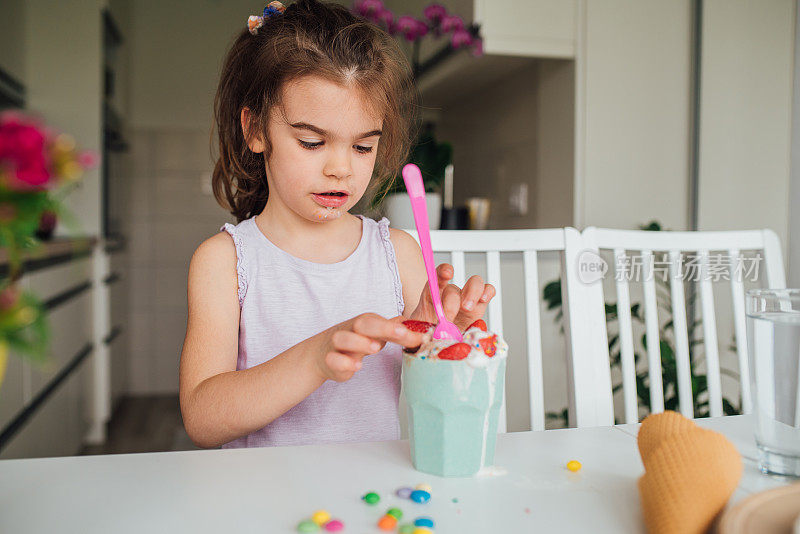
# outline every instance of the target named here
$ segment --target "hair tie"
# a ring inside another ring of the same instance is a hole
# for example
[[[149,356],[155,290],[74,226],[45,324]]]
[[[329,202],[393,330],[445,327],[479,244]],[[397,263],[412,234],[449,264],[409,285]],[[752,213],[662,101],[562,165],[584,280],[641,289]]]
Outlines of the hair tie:
[[[275,16],[283,14],[285,10],[285,6],[281,2],[276,0],[271,2],[265,7],[261,16],[251,15],[248,19],[248,30],[253,35],[257,35],[258,29],[262,27],[265,20]]]

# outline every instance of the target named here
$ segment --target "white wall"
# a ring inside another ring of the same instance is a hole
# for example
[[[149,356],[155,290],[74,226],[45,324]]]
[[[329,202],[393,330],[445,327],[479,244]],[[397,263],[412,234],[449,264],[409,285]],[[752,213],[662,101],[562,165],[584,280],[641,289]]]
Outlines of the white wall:
[[[690,89],[691,1],[687,0],[659,1],[604,0],[585,3],[585,36],[579,51],[577,79],[585,78],[585,94],[579,95],[585,114],[585,124],[576,144],[583,158],[577,171],[575,224],[580,227],[593,225],[620,228],[634,228],[641,223],[657,218],[670,229],[685,229],[688,221],[688,198]]]
[[[777,232],[785,251],[788,232],[790,155],[795,7],[794,0],[773,0],[769,2],[706,0],[704,4],[703,25],[702,76],[700,119],[699,230],[771,228]]]
[[[27,109],[42,115],[48,124],[73,136],[80,147],[100,153],[102,148],[101,127],[101,53],[101,24],[99,0],[88,0],[76,3],[51,0],[28,0],[25,5],[25,30]],[[97,235],[101,230],[100,173],[99,168],[87,172],[76,190],[67,197],[66,205],[76,220],[77,226],[60,225],[58,232]],[[48,21],[45,28],[42,21]]]
[[[126,0],[129,20],[121,24],[130,53],[129,90],[127,116],[130,130],[131,194],[129,205],[131,211],[130,246],[131,275],[130,326],[130,386],[133,393],[175,393],[178,387],[178,363],[186,325],[186,287],[189,261],[195,248],[232,218],[215,202],[210,193],[210,172],[213,167],[210,142],[213,113],[213,99],[224,54],[249,16],[264,8],[245,0],[220,2],[209,0],[190,1]]]
[[[2,0],[2,16],[0,16],[0,66],[18,81],[24,84],[26,77],[25,54],[25,27],[24,23],[25,9],[25,2],[21,0]]]
[[[792,103],[792,129],[790,190],[789,199],[789,218],[787,264],[787,287],[800,287],[800,211],[796,208],[800,206],[800,39],[796,39],[797,33],[800,29],[800,10],[796,3],[795,10],[795,17],[794,65],[794,81]]]

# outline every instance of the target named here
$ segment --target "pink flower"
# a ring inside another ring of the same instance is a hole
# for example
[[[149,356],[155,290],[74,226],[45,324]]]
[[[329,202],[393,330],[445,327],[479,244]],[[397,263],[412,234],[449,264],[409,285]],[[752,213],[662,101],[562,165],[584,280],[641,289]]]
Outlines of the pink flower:
[[[473,39],[469,32],[462,29],[454,31],[451,39],[451,43],[454,48],[459,48],[471,45]]]
[[[462,18],[456,15],[446,15],[441,22],[441,31],[446,32],[457,30],[463,30],[465,26]]]
[[[384,7],[382,0],[357,0],[354,5],[354,10],[360,15],[364,17],[369,18],[376,13],[380,12]]]
[[[417,20],[417,38],[425,36],[428,32],[428,25],[424,22],[420,20]]]
[[[396,23],[398,31],[400,31],[408,41],[413,41],[417,39],[417,37],[422,36],[419,34],[420,28],[420,21],[409,15],[405,15],[398,18]]]
[[[391,30],[394,25],[394,14],[389,10],[385,8],[378,12],[375,18],[381,23],[386,28]]]
[[[78,156],[78,161],[79,165],[85,169],[93,168],[97,166],[99,162],[99,156],[95,152],[88,150],[81,152]]]
[[[429,4],[423,11],[424,16],[430,21],[433,26],[437,26],[447,14],[446,8],[440,4]]]
[[[5,171],[8,176],[7,186],[13,190],[29,190],[44,189],[52,177],[45,133],[36,122],[21,115],[13,112],[3,114],[0,118],[0,165]]]
[[[30,190],[40,190],[46,188],[51,177],[49,170],[42,163],[35,162],[23,167],[17,167],[15,174],[12,174],[12,179],[9,184],[10,188],[17,191]]]

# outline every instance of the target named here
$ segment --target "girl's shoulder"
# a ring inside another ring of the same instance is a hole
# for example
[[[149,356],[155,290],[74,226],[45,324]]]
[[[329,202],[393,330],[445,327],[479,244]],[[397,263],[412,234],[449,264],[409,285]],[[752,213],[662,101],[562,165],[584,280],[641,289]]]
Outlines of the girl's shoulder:
[[[235,272],[237,256],[233,237],[228,232],[219,232],[205,240],[198,246],[193,255],[190,264],[190,272],[195,268],[229,269]]]
[[[190,285],[193,280],[201,279],[209,282],[222,279],[224,284],[230,285],[231,279],[237,287],[240,305],[246,290],[246,268],[244,260],[244,243],[253,223],[252,219],[247,219],[236,225],[227,223],[222,226],[218,232],[201,243],[195,251],[190,262],[189,275]]]
[[[389,227],[389,235],[392,243],[396,250],[398,256],[409,256],[414,257],[418,255],[421,257],[421,249],[417,242],[410,234],[403,230]]]
[[[404,302],[406,307],[404,315],[408,316],[414,308],[419,298],[427,278],[422,257],[421,248],[415,239],[405,231],[393,228],[389,228],[390,239],[395,250],[396,261],[401,281]]]

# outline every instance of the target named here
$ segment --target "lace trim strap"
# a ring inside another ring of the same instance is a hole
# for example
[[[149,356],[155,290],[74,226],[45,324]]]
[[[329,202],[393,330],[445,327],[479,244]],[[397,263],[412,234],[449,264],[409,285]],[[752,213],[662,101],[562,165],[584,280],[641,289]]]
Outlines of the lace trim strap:
[[[381,240],[383,244],[387,259],[388,266],[393,278],[396,300],[398,311],[398,315],[402,314],[405,306],[403,297],[402,284],[396,259],[395,250],[390,238],[389,224],[389,220],[384,217],[377,223]]]
[[[244,263],[244,242],[238,228],[230,223],[226,223],[220,230],[225,231],[232,237],[235,246],[237,258],[238,297],[240,308],[241,308],[247,289],[247,282],[246,271]]]

